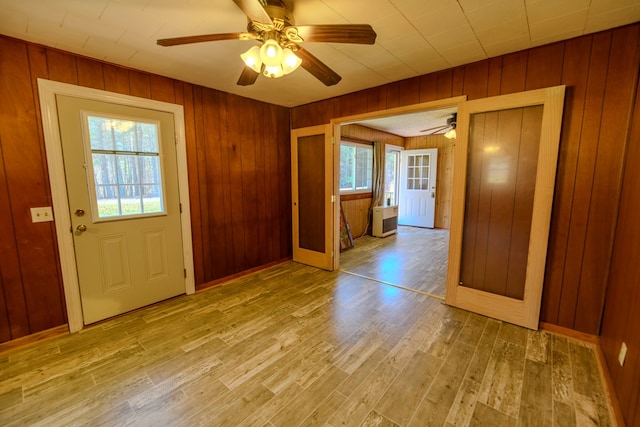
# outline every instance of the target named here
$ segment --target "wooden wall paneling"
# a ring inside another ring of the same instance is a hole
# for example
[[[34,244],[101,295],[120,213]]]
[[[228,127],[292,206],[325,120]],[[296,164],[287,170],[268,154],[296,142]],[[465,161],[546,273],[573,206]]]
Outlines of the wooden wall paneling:
[[[387,108],[386,97],[386,86],[380,86],[365,90],[366,93],[367,111],[372,112],[383,110]]]
[[[432,73],[426,75],[420,76],[420,95],[419,102],[425,102],[432,101],[437,99],[437,73]]]
[[[600,341],[618,400],[628,426],[636,426],[640,421],[640,352],[640,330],[637,326],[640,322],[640,288],[637,281],[640,276],[640,263],[634,261],[640,259],[640,225],[637,214],[640,209],[640,176],[637,172],[637,165],[640,161],[640,86],[637,86],[634,110],[628,142],[628,148],[625,158],[624,176],[607,289],[606,302],[603,315]],[[620,366],[617,359],[622,341],[627,343],[629,350],[624,366]]]
[[[602,116],[602,111],[611,38],[611,33],[607,32],[594,35],[587,81],[585,109],[581,125],[582,129],[574,187],[565,263],[563,269],[562,290],[558,313],[558,325],[573,328],[574,324],[578,292],[580,284],[580,273],[583,267],[589,268],[583,264],[583,258],[586,230],[592,194],[592,187]]]
[[[353,238],[356,239],[363,236],[367,230],[368,218],[372,200],[370,196],[367,198],[357,199],[341,201],[344,216],[349,224]]]
[[[498,151],[484,151],[485,162],[489,163],[489,176],[483,177],[489,184],[491,188],[489,224],[488,223],[487,251],[485,265],[485,290],[500,295],[506,295],[507,285],[507,272],[516,268],[512,266],[509,258],[514,218],[514,208],[516,196],[517,180],[520,171],[518,161],[523,144],[521,132],[523,119],[523,109],[513,109],[498,112],[498,126],[495,144],[500,144]],[[500,171],[508,171],[507,176],[490,176]],[[492,184],[494,180],[505,180],[497,185]]]
[[[292,111],[291,116],[292,116],[293,128],[300,128],[307,127],[313,125],[317,121],[317,117],[315,114],[317,110],[317,103],[310,103],[298,107]]]
[[[36,104],[32,95],[34,91],[30,73],[23,70],[29,70],[28,50],[26,44],[1,40],[3,78],[0,82],[0,91],[3,97],[2,110],[0,128],[3,129],[2,146],[5,173],[10,202],[22,282],[28,315],[30,332],[47,329],[62,324],[65,320],[65,309],[56,264],[56,245],[52,238],[51,223],[31,223],[30,207],[46,206],[50,199],[43,170],[44,159],[41,154],[37,117],[35,112]]]
[[[176,103],[184,107],[186,151],[188,174],[188,178],[190,205],[190,216],[192,227],[192,238],[194,265],[194,277],[196,286],[204,283],[204,277],[202,253],[202,244],[200,198],[198,183],[198,156],[195,131],[196,127],[193,94],[193,88],[191,84],[179,82],[175,82]]]
[[[585,246],[580,279],[581,286],[579,290],[574,328],[588,333],[597,334],[599,330],[606,277],[608,272],[614,228],[611,219],[616,217],[620,192],[623,160],[630,121],[629,113],[632,109],[634,92],[638,77],[640,34],[640,28],[636,26],[618,29],[613,31],[602,116],[602,122],[593,179],[592,194],[585,239]]]
[[[501,94],[505,94],[524,91],[525,90],[526,74],[529,51],[522,51],[502,56],[502,67]]]
[[[242,109],[238,102],[240,97],[229,94],[221,94],[225,98],[226,114],[225,126],[226,134],[224,138],[226,145],[227,163],[229,168],[230,210],[231,215],[230,222],[231,228],[233,235],[233,244],[229,249],[233,248],[232,251],[235,271],[243,271],[247,266],[244,249],[245,239],[244,230],[242,226],[245,216],[245,207],[242,183],[243,181],[243,174],[241,154],[241,146],[243,142],[241,138],[241,128],[249,124],[243,120],[244,117]]]
[[[174,81],[166,77],[153,74],[150,74],[150,81],[151,99],[171,103],[175,103],[175,94]]]
[[[366,95],[364,91],[360,91],[349,94],[340,97],[340,112],[341,116],[349,116],[363,113],[367,112],[367,102]],[[312,124],[320,124],[316,121],[309,124],[309,126]]]
[[[242,175],[241,186],[243,205],[243,225],[245,260],[247,269],[254,265],[258,265],[260,245],[264,244],[259,240],[258,211],[258,178],[256,163],[256,146],[262,135],[264,130],[261,125],[261,105],[256,108],[249,108],[247,98],[239,98],[237,104],[240,110],[238,115],[240,128],[239,137],[239,150],[241,165],[243,171]]]
[[[399,89],[398,106],[403,106],[416,104],[420,102],[420,77],[415,77],[409,79],[403,80],[399,82]]]
[[[11,333],[10,322],[8,312],[7,302],[4,296],[5,291],[2,276],[0,273],[0,342],[5,342],[11,340],[12,335]]]
[[[581,136],[589,65],[591,53],[592,37],[581,37],[567,42],[565,47],[562,80],[562,84],[566,85],[564,111],[554,198],[544,285],[541,308],[541,320],[551,323],[556,324],[557,320],[561,294],[565,259],[567,255],[567,247],[572,208],[573,195]]]
[[[290,133],[289,110],[273,106],[272,109],[277,109],[275,115],[278,120],[275,122],[280,124],[277,129],[277,159],[279,184],[277,185],[280,201],[279,211],[281,220],[280,225],[280,259],[291,257],[292,253],[292,227],[291,162],[291,150]]]
[[[560,42],[533,48],[528,51],[528,55],[525,90],[532,90],[536,89],[556,86],[561,83],[565,42]]]
[[[466,95],[469,100],[487,97],[487,86],[489,82],[488,75],[489,77],[489,61],[485,60],[467,65],[465,67],[463,95]]]
[[[399,82],[394,82],[387,85],[387,91],[386,108],[389,109],[394,108],[399,106]]]
[[[149,74],[142,72],[134,70],[129,70],[130,87],[131,95],[144,98],[151,99],[151,89],[150,78]]]
[[[203,271],[203,283],[195,283],[197,285],[213,280],[213,275],[210,264],[211,254],[211,248],[209,236],[209,208],[211,205],[208,193],[207,164],[207,151],[210,144],[206,142],[211,132],[205,130],[205,107],[204,92],[209,90],[194,85],[193,92],[195,131],[196,140],[194,150],[197,157],[197,186],[199,205],[200,211],[198,217],[201,220],[192,224],[192,232],[200,235],[199,239],[202,243],[202,251],[201,255],[195,257],[195,262],[201,262],[201,267]]]
[[[53,49],[46,49],[49,79],[65,83],[74,84],[78,84],[76,64],[76,57],[67,53]]]
[[[5,161],[3,153],[3,141],[0,133],[0,283],[2,290],[3,303],[0,307],[0,319],[6,319],[6,323],[1,326],[0,333],[3,341],[23,336],[30,333],[29,321],[20,268],[14,222],[11,213],[11,205],[9,189],[4,165]],[[0,49],[0,76],[9,76],[9,74],[4,72],[4,60],[3,50]],[[0,115],[0,123],[1,129],[5,129],[2,119]],[[5,86],[6,82],[0,77],[0,85]],[[2,42],[0,38],[0,47],[2,47]]]
[[[451,95],[454,97],[456,96],[460,96],[464,94],[463,90],[464,86],[464,78],[465,70],[463,66],[459,66],[453,70],[452,77],[452,91]]]
[[[444,99],[452,97],[453,73],[453,69],[449,69],[436,73],[436,99]]]
[[[45,48],[37,45],[27,44],[28,52],[31,82],[37,131],[38,135],[38,141],[44,141],[44,136],[37,80],[40,78],[49,79],[47,57]],[[54,257],[50,260],[57,272],[57,283],[62,300],[64,305],[64,291],[61,265],[59,253],[57,247],[56,227],[55,222],[49,222],[49,233],[53,248]],[[41,164],[41,170],[46,201],[46,206],[52,206],[51,187],[47,164],[46,150],[44,144],[40,142],[40,157],[45,160]],[[62,307],[63,322],[67,322],[67,316],[66,307]]]
[[[255,118],[256,127],[253,132],[255,136],[252,140],[253,159],[255,171],[255,182],[254,187],[256,202],[254,216],[257,229],[256,239],[253,244],[256,248],[256,265],[263,265],[267,263],[269,259],[269,238],[267,230],[269,217],[268,215],[269,203],[267,199],[268,177],[266,173],[266,148],[267,140],[272,140],[273,126],[265,122],[264,118],[268,115],[268,108],[261,106],[258,117]]]
[[[218,117],[217,132],[213,132],[218,148],[220,169],[221,169],[221,182],[212,182],[210,186],[221,186],[222,192],[222,202],[221,206],[224,214],[224,240],[217,243],[220,249],[226,252],[226,256],[228,261],[225,266],[225,275],[243,271],[241,268],[242,260],[234,258],[235,254],[241,253],[235,249],[242,241],[243,236],[240,231],[236,230],[234,222],[233,200],[234,194],[238,189],[232,180],[230,158],[235,146],[237,135],[229,125],[229,118],[231,114],[228,103],[228,96],[230,95],[223,92],[216,92],[217,100],[217,105],[213,106],[217,111]]]
[[[502,64],[503,62],[502,57],[498,57],[489,59],[488,77],[487,92],[487,96],[496,96],[501,94],[502,68]]]
[[[241,268],[234,263],[234,243],[240,246],[241,242],[233,242],[232,231],[227,222],[229,206],[224,193],[225,180],[228,184],[228,165],[223,162],[223,150],[226,156],[226,146],[221,142],[227,137],[226,130],[226,100],[224,94],[212,89],[203,89],[203,118],[205,135],[201,136],[203,145],[202,149],[205,159],[204,171],[207,191],[207,198],[201,201],[201,205],[205,205],[208,218],[206,232],[208,239],[203,242],[207,247],[208,258],[205,258],[205,266],[209,268],[208,281],[229,275]]]
[[[104,89],[108,91],[130,95],[130,83],[129,72],[127,69],[109,64],[103,64],[104,85]]]
[[[264,250],[267,260],[271,261],[280,259],[278,247],[280,243],[280,217],[279,213],[280,195],[278,189],[278,174],[279,170],[277,145],[278,141],[278,131],[276,110],[274,106],[268,106],[265,112],[262,116],[262,126],[268,134],[274,136],[274,140],[265,140],[263,150],[264,162],[260,165],[262,173],[264,177],[264,188],[261,190],[263,207],[262,220],[265,225],[264,230],[265,247]],[[260,161],[259,157],[256,161]]]
[[[104,90],[104,80],[102,63],[83,57],[77,57],[76,62],[78,82],[79,85],[97,89]]]

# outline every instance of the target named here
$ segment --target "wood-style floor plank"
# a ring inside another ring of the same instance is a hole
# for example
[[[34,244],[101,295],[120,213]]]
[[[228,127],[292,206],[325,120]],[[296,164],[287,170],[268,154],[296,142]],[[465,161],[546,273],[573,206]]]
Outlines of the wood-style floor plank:
[[[504,425],[605,426],[612,424],[593,346],[545,332],[534,332],[444,305],[439,299],[344,272],[328,272],[289,262],[189,296],[184,296],[94,325],[80,332],[13,349],[0,355],[0,426],[42,425],[139,426],[163,425],[252,426],[438,426]],[[395,254],[391,251],[379,256],[367,266],[381,272]],[[444,273],[428,270],[437,276],[426,279],[444,284]],[[376,245],[394,244],[394,240],[376,239]],[[404,278],[428,273],[402,272]]]

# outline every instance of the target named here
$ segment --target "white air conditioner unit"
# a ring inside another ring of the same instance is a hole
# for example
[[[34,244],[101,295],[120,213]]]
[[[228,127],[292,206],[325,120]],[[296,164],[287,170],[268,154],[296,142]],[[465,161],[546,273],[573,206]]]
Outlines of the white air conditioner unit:
[[[385,237],[397,232],[398,210],[398,206],[388,206],[384,207],[381,206],[373,208],[372,229],[372,235],[378,237]]]

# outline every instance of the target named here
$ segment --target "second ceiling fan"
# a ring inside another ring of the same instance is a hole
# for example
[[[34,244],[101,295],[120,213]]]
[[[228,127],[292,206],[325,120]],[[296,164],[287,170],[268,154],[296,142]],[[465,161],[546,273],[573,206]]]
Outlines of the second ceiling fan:
[[[261,42],[241,55],[245,65],[237,84],[244,86],[254,84],[260,74],[273,78],[277,78],[290,73],[300,66],[327,86],[335,85],[341,80],[340,76],[320,60],[298,45],[303,42],[319,42],[365,44],[375,44],[376,34],[371,26],[366,24],[307,25],[296,26],[293,15],[281,0],[232,0],[248,17],[247,32],[210,34],[161,39],[157,41],[160,46],[172,46],[195,43],[226,40],[253,40]]]

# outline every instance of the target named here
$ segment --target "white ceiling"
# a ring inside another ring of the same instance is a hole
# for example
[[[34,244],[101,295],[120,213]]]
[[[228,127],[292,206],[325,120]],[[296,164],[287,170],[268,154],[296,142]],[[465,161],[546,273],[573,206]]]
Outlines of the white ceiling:
[[[170,77],[251,98],[290,107],[400,80],[560,40],[640,21],[640,0],[291,0],[297,25],[371,23],[378,36],[375,45],[303,43],[304,47],[343,77],[338,85],[326,87],[302,69],[280,79],[270,79],[260,76],[254,86],[239,87],[235,84],[243,67],[239,55],[256,42],[244,41],[221,41],[171,47],[156,46],[156,39],[190,35],[245,31],[247,22],[244,13],[230,0],[0,0],[0,33],[113,63]]]

